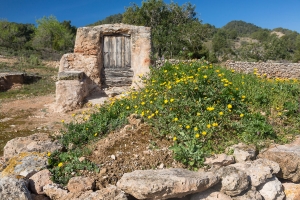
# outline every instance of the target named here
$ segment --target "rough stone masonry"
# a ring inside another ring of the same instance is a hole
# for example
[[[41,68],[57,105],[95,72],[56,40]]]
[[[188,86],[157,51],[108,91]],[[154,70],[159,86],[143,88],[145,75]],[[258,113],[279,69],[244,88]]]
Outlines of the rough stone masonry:
[[[151,31],[149,27],[137,26],[122,24],[106,24],[104,25],[89,27],[82,27],[77,30],[74,52],[63,55],[60,61],[59,74],[59,80],[56,84],[56,111],[68,111],[80,106],[85,98],[93,93],[100,92],[105,87],[111,87],[129,85],[133,87],[137,87],[141,86],[139,77],[149,72],[151,48]]]

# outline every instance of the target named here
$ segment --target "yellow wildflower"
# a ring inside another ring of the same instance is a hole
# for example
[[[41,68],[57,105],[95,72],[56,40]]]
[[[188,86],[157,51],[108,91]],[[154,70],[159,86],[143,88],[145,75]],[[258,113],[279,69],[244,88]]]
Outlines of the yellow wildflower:
[[[244,118],[244,114],[240,114],[241,119],[243,116]]]
[[[145,105],[145,102],[141,102],[141,105]]]
[[[219,114],[221,117],[224,113],[223,112],[219,112]]]
[[[197,111],[197,116],[200,116],[202,114],[198,112]]]
[[[177,137],[175,135],[173,138],[173,141],[176,141],[177,139]]]
[[[197,131],[199,129],[196,127],[194,127],[194,131]]]
[[[178,118],[177,117],[175,118],[174,119],[175,122],[178,121]]]
[[[66,121],[62,120],[60,121],[63,123]]]
[[[227,105],[228,109],[231,109],[233,107],[231,106],[233,105],[229,104]]]
[[[203,78],[206,79],[207,77],[207,75],[204,75]]]
[[[51,152],[48,152],[47,155],[49,158],[51,156]]]
[[[58,165],[58,167],[62,167],[63,165],[63,163],[61,161]]]
[[[205,131],[203,131],[202,134],[204,136],[208,133]]]
[[[167,98],[165,101],[164,99],[164,103],[167,104],[168,102]]]
[[[173,102],[174,100],[175,99],[170,99],[170,102]]]
[[[128,110],[131,108],[128,106],[125,108]]]
[[[189,129],[191,127],[188,125],[187,124],[186,129]]]
[[[209,129],[210,127],[211,129],[211,125],[209,123],[206,127]]]
[[[214,107],[207,107],[208,112],[209,111],[213,111],[214,109]]]
[[[196,135],[195,133],[195,137],[198,138],[201,136],[197,133]]]
[[[218,123],[213,123],[212,125],[213,127],[217,127],[218,125]]]
[[[98,134],[99,133],[95,133],[94,136],[96,137]]]

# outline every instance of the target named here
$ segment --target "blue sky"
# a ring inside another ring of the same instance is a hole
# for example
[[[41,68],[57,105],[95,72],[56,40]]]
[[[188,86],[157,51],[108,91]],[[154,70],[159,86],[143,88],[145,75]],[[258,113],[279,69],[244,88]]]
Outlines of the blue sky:
[[[196,10],[198,14],[198,18],[202,20],[203,23],[208,23],[219,28],[225,25],[232,20],[242,20],[254,24],[263,28],[273,29],[274,28],[281,27],[296,31],[300,33],[300,0],[189,0],[173,0],[181,5],[187,1],[196,6]],[[71,20],[72,24],[77,27],[82,27],[102,19],[112,14],[123,13],[126,7],[130,6],[132,1],[140,5],[142,0],[0,0],[0,19],[5,19],[11,22],[26,23],[31,23],[35,24],[35,20],[44,16],[48,16],[52,15],[56,16],[59,21],[67,20]],[[165,0],[166,4],[170,2],[170,0]]]

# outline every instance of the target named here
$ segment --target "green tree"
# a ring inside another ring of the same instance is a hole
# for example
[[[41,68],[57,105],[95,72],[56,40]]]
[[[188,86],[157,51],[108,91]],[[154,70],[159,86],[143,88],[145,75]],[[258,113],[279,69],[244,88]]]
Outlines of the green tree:
[[[32,36],[35,30],[35,28],[33,24],[22,24],[10,22],[4,20],[0,20],[0,46],[17,50],[28,46],[29,41],[32,39]]]
[[[300,36],[299,34],[296,38],[295,43],[296,49],[295,50],[295,54],[293,56],[293,61],[295,62],[299,62],[300,60]]]
[[[53,49],[59,51],[68,51],[73,48],[74,44],[74,35],[70,29],[65,25],[61,23],[54,16],[50,16],[48,17],[44,17],[36,21],[38,25],[37,29],[36,29],[34,38],[33,39],[32,44],[35,48],[40,49]]]
[[[212,44],[213,50],[216,56],[221,60],[225,60],[231,57],[234,53],[232,49],[232,41],[228,39],[228,37],[225,30],[220,28],[214,36],[212,40]]]
[[[186,49],[190,50],[197,49],[197,47],[191,47],[191,39],[199,41],[199,42],[192,44],[198,46],[198,50],[202,45],[197,35],[197,38],[193,38],[194,34],[190,31],[191,27],[198,28],[200,27],[200,23],[196,17],[195,7],[189,3],[184,4],[180,7],[177,3],[171,2],[170,4],[166,4],[163,0],[148,0],[143,2],[140,8],[137,4],[132,4],[132,6],[128,7],[123,15],[123,22],[129,24],[146,26],[151,27],[152,41],[154,54],[159,57],[163,56],[171,58],[179,55],[182,50]],[[200,33],[204,33],[203,31]]]

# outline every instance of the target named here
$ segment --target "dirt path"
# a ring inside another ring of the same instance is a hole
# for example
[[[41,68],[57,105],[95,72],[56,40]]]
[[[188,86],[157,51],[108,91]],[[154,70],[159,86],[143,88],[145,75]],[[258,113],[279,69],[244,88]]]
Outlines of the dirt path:
[[[63,126],[62,119],[67,123],[72,120],[72,113],[60,113],[54,112],[53,108],[55,101],[55,97],[54,93],[49,95],[29,98],[9,101],[2,102],[0,101],[0,156],[2,155],[2,151],[4,146],[5,146],[6,142],[16,137],[25,136],[35,133],[41,132],[54,133],[60,130]],[[84,108],[73,112],[80,112],[88,108]]]

